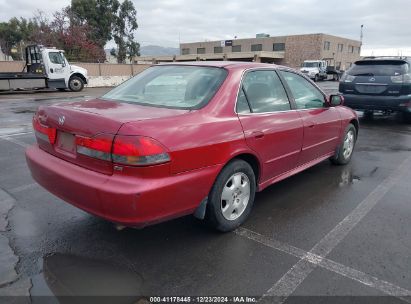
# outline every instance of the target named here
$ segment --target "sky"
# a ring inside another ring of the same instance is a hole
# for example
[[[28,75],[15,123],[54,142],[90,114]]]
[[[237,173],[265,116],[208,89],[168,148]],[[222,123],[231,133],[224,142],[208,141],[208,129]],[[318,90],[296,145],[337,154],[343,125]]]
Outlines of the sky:
[[[232,39],[236,36],[240,38],[246,38],[255,37],[255,33],[267,33],[273,36],[314,33],[325,33],[360,40],[360,26],[364,25],[363,51],[362,55],[411,55],[411,28],[410,24],[411,8],[411,0],[285,0],[132,0],[137,10],[137,20],[139,27],[135,35],[137,41],[144,45],[157,45],[169,47],[178,47],[180,42],[189,42]],[[50,16],[56,11],[70,4],[70,0],[0,0],[0,22],[5,21],[15,16],[32,17],[36,10],[40,9]]]

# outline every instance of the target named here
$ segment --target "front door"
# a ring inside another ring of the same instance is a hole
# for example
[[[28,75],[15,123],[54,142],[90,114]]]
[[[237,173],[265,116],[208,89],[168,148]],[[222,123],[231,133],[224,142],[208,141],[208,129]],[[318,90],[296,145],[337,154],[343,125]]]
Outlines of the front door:
[[[51,51],[47,53],[48,58],[43,58],[44,61],[46,65],[47,71],[47,75],[50,80],[65,80],[66,76],[70,74],[70,68],[62,53],[61,52],[56,50],[57,51]]]
[[[301,149],[303,137],[303,124],[298,111],[291,111],[291,106],[285,90],[277,74],[274,70],[255,70],[247,72],[243,79],[237,102],[237,112],[244,131],[247,144],[258,154],[262,163],[260,183],[280,175],[294,168],[296,165]]]
[[[303,120],[304,128],[304,137],[302,149],[298,164],[302,165],[308,162],[334,152],[338,143],[341,127],[341,121],[339,112],[336,108],[328,106],[324,94],[306,78],[290,71],[279,71],[284,79],[293,97],[298,112]]]

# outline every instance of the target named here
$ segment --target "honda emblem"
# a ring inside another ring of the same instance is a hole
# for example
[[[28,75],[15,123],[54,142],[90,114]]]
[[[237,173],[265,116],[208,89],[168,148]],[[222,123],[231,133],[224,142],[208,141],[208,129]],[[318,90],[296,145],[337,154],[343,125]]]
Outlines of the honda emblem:
[[[65,120],[65,116],[60,116],[58,119],[59,126],[60,124],[62,126],[64,124]]]

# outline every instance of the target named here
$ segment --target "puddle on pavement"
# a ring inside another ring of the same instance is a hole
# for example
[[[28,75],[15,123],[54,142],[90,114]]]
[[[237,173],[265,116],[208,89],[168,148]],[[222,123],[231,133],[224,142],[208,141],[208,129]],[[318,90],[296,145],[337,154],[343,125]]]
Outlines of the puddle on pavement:
[[[77,256],[61,254],[55,254],[43,258],[42,263],[42,273],[32,277],[32,288],[30,292],[33,303],[97,303],[101,304],[108,303],[130,304],[139,302],[142,299],[140,295],[144,294],[143,287],[143,280],[140,275],[127,269],[112,265],[106,262]]]
[[[356,183],[360,181],[362,179],[358,176],[353,174],[351,170],[349,168],[347,169],[342,170],[340,178],[339,185],[341,187]]]
[[[27,108],[23,109],[12,109],[12,112],[16,114],[21,114],[34,113],[36,112],[36,108]]]

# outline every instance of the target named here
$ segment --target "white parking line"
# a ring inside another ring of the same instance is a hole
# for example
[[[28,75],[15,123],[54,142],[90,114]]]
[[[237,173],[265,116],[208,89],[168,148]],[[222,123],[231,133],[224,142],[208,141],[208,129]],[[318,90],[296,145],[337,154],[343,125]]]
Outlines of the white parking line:
[[[277,241],[252,231],[241,227],[235,231],[236,234],[259,243],[266,246],[304,260],[304,264],[302,261],[298,267],[302,270],[300,273],[304,273],[304,269],[310,269],[318,266],[358,282],[365,285],[376,289],[390,296],[396,297],[409,303],[411,303],[411,299],[404,298],[411,295],[411,291],[403,288],[360,271],[336,262],[285,243]],[[281,303],[286,299],[280,298],[276,299]],[[295,278],[296,280],[303,277],[301,275]]]
[[[262,296],[264,297],[271,296],[276,296],[279,303],[283,303],[318,265],[322,265],[324,259],[348,234],[372,209],[401,178],[406,172],[410,170],[411,160],[410,156],[387,178],[380,184],[347,216],[309,251],[303,257],[299,256],[300,260]],[[365,282],[371,282],[378,283],[375,287],[386,293],[392,291],[392,284],[377,279],[372,277],[363,277]],[[286,245],[276,246],[285,249],[289,253],[294,252],[300,254],[302,253],[296,250],[297,248]],[[349,275],[359,274],[358,270],[348,269],[353,271],[342,272]],[[400,297],[405,294],[401,292],[394,295]],[[333,271],[339,273],[343,271],[334,271],[339,267],[334,267]],[[400,287],[396,287],[393,291],[398,292]],[[410,292],[405,290],[406,295],[411,296]],[[411,299],[404,299],[411,303]],[[336,266],[336,264],[331,265]]]
[[[13,133],[5,135],[0,135],[0,138],[7,137],[13,137],[26,135],[35,133],[33,132],[35,131],[28,131],[26,132]]]
[[[17,139],[13,138],[9,136],[4,136],[0,137],[0,139],[1,139],[11,142],[24,148],[26,148],[31,145]]]

